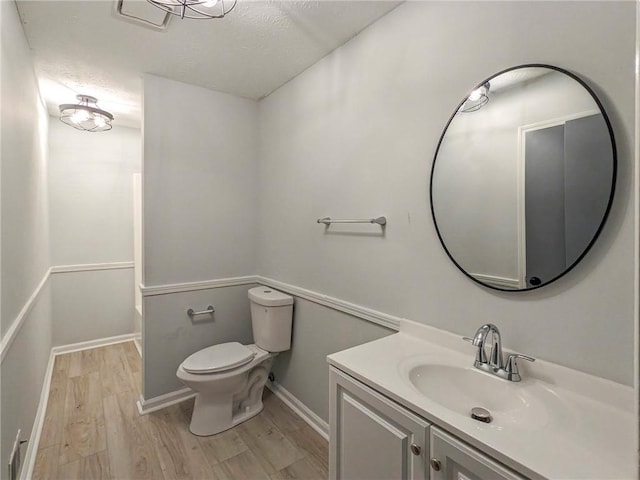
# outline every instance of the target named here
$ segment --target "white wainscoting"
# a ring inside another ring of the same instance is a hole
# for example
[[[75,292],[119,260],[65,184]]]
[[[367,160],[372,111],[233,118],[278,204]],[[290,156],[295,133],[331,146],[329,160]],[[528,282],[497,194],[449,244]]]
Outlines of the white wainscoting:
[[[398,330],[401,319],[397,317],[346,301],[266,277],[255,275],[217,279],[206,281],[150,286],[140,285],[144,304],[153,299],[173,294],[184,295],[189,292],[193,292],[243,286],[264,285],[316,304],[392,330]],[[165,365],[169,354],[163,350],[161,360],[156,364],[152,354],[147,351],[146,360],[157,366],[152,378],[146,378],[149,398],[141,397],[137,407],[142,414],[157,410],[181,401],[194,395],[189,389],[184,389],[177,383],[173,384],[167,389],[158,388],[157,385],[168,386],[167,379],[162,376],[161,372],[172,370],[170,376],[174,377],[174,368],[170,369]],[[279,384],[274,383],[269,385],[276,395],[307,421],[317,431],[326,438],[328,434],[326,423],[314,412]],[[173,303],[166,298],[167,305],[153,315],[155,326],[167,323],[162,319]],[[145,341],[151,342],[149,348],[154,347],[154,341],[148,334]],[[249,303],[245,294],[243,302]],[[186,354],[178,357],[184,359]],[[171,316],[177,318],[179,314]]]
[[[103,263],[76,265],[53,266],[48,269],[30,297],[28,299],[0,342],[0,364],[5,357],[22,326],[36,302],[40,293],[52,274],[76,272],[133,268],[133,262],[114,262],[112,263]]]
[[[55,266],[51,267],[51,273],[54,274],[59,273],[80,272],[104,270],[125,269],[134,268],[134,262],[130,261],[125,262],[119,262],[103,263],[87,264],[69,265]]]
[[[140,290],[143,297],[148,296],[169,294],[176,293],[227,287],[256,283],[256,276],[244,276],[242,277],[234,277],[194,282],[189,282],[174,284],[169,284],[154,286],[148,286],[140,285]]]
[[[50,276],[51,269],[48,269],[30,297],[28,299],[0,342],[0,363],[2,363],[12,344],[23,325],[26,319],[36,303],[39,296]]]
[[[52,289],[52,316],[53,320],[52,341],[53,346],[72,344],[102,338],[134,333],[135,329],[134,286],[133,263],[118,262],[113,264],[98,264],[65,266],[53,268],[50,282]]]
[[[157,295],[161,295],[174,293],[242,285],[260,284],[274,288],[281,291],[333,309],[397,331],[401,318],[378,311],[317,292],[299,287],[266,277],[256,276],[235,277],[195,282],[150,286],[139,285],[143,297]]]
[[[391,315],[343,300],[272,279],[267,277],[257,276],[256,282],[324,306],[368,321],[388,328],[394,330],[398,330],[401,318]]]

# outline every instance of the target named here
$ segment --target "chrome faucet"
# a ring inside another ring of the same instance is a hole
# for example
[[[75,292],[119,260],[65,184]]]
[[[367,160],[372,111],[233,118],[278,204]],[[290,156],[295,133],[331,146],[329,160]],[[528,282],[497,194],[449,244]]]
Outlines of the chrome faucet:
[[[499,330],[494,324],[483,324],[476,332],[473,338],[463,337],[464,340],[473,344],[477,349],[474,367],[492,374],[509,381],[517,382],[521,380],[517,364],[517,359],[523,359],[532,362],[536,360],[530,356],[519,354],[509,354],[505,362],[503,356],[501,338]],[[491,341],[491,349],[488,357],[485,349],[489,337]]]

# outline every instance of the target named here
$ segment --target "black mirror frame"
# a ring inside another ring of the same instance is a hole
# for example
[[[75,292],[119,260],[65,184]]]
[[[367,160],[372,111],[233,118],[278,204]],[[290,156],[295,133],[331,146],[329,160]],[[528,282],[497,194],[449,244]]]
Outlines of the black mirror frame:
[[[430,208],[435,229],[441,244],[447,255],[456,267],[466,276],[476,283],[489,289],[507,292],[524,292],[539,289],[556,281],[572,270],[586,255],[599,237],[609,215],[612,205],[615,191],[617,176],[617,152],[615,138],[612,126],[608,116],[601,102],[591,87],[577,75],[560,67],[544,64],[533,63],[519,65],[505,69],[494,74],[480,82],[469,91],[476,89],[500,75],[517,69],[538,67],[553,70],[564,74],[576,81],[588,92],[595,102],[605,121],[608,130],[611,143],[613,168],[610,194],[605,212],[598,228],[590,242],[574,263],[567,268],[561,273],[548,281],[539,285],[520,289],[514,289],[502,288],[484,283],[468,273],[454,258],[445,243],[438,225],[433,204],[433,182],[438,153],[447,131],[451,123],[458,113],[458,111],[468,97],[463,97],[448,120],[440,136],[433,159],[430,176],[429,191]]]

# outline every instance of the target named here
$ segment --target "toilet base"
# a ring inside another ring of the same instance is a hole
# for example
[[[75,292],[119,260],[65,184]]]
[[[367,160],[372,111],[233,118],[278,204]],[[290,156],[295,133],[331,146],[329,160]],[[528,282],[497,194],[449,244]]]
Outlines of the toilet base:
[[[242,382],[240,391],[226,394],[221,392],[206,393],[201,391],[196,396],[192,417],[189,429],[196,436],[211,436],[227,430],[257,415],[263,410],[262,395],[272,363],[272,356],[249,371],[246,378],[246,382]]]
[[[195,436],[209,436],[221,433],[236,426],[237,425],[244,422],[257,415],[263,410],[263,402],[260,400],[259,404],[254,405],[234,415],[229,415],[229,407],[232,403],[228,403],[220,408],[213,408],[210,404],[204,407],[201,405],[199,409],[194,405],[194,412],[190,424],[189,429]],[[196,398],[197,403],[199,394]]]

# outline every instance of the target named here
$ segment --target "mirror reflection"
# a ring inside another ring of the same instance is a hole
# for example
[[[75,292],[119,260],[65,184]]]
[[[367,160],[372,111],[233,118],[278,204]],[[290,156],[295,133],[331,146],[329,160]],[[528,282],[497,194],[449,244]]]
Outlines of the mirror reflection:
[[[450,120],[441,138],[433,165],[431,184],[431,200],[433,216],[443,246],[456,265],[475,280],[489,287],[504,290],[524,290],[540,287],[560,277],[579,262],[596,238],[605,220],[612,199],[616,166],[614,141],[608,120],[594,94],[577,78],[555,67],[541,66],[525,66],[507,70],[485,81],[469,92]]]

